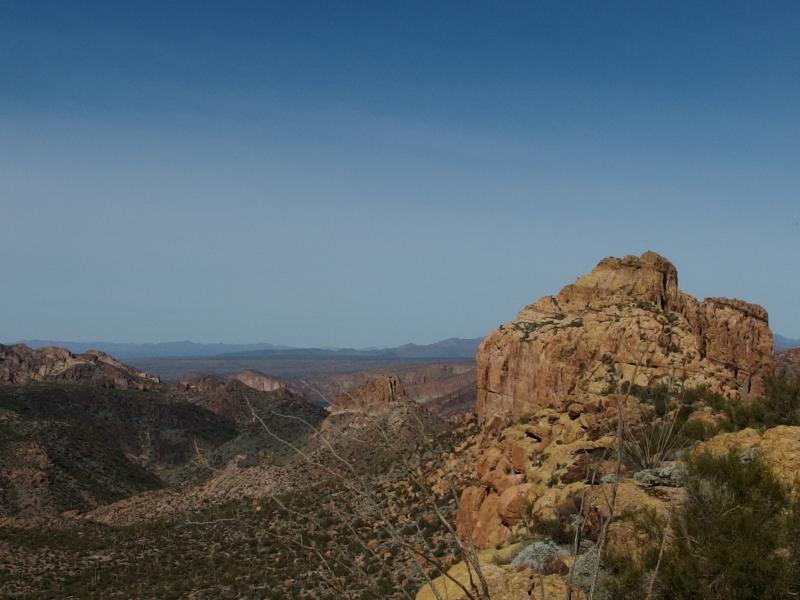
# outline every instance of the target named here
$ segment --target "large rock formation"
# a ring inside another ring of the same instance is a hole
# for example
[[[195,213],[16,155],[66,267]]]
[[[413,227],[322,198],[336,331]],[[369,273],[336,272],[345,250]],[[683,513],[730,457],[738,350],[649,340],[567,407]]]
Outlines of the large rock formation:
[[[63,348],[47,347],[34,350],[23,344],[7,346],[0,344],[0,383],[11,384],[21,384],[37,382],[71,382],[91,385],[97,387],[121,389],[136,389],[140,390],[158,387],[160,379],[144,372],[133,369],[102,352],[96,351],[74,354]]]
[[[384,412],[401,399],[407,398],[407,393],[398,375],[382,375],[369,380],[362,385],[333,397],[331,401],[332,407],[332,412],[353,411],[369,413]]]
[[[284,384],[279,380],[253,369],[246,369],[230,376],[230,378],[236,380],[253,389],[264,392],[270,392],[285,388]]]
[[[644,386],[659,380],[679,381],[686,387],[705,385],[730,398],[756,397],[763,393],[763,377],[773,371],[772,337],[766,311],[759,306],[726,298],[708,298],[701,302],[678,289],[677,270],[668,260],[650,251],[639,257],[606,258],[592,272],[564,288],[555,296],[546,296],[522,309],[515,320],[502,326],[485,339],[477,351],[477,414],[482,424],[496,417],[508,423],[542,408],[565,409],[577,395],[605,393],[628,381]]]
[[[459,520],[460,531],[482,548],[501,546],[510,540],[524,510],[540,521],[557,517],[580,490],[594,488],[605,477],[614,477],[615,436],[609,434],[621,413],[626,423],[641,423],[649,414],[638,398],[622,394],[631,383],[641,386],[667,382],[687,388],[705,386],[732,399],[757,397],[763,393],[763,378],[773,372],[772,337],[764,308],[740,301],[713,297],[701,302],[679,290],[676,267],[662,257],[649,251],[640,257],[606,258],[589,274],[562,289],[556,296],[547,296],[524,308],[515,320],[502,326],[486,338],[477,351],[477,416],[484,429],[476,465],[478,485],[465,489],[462,495],[463,518]],[[624,490],[639,503],[648,501],[637,487],[626,482]],[[670,496],[668,490],[660,492],[662,498]]]

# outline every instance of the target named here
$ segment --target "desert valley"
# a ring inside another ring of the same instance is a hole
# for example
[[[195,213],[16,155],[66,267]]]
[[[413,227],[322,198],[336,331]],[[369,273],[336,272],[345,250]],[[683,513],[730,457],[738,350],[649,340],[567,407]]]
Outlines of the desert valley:
[[[521,308],[517,316],[482,338],[379,351],[260,349],[205,356],[135,356],[123,361],[104,352],[13,344],[0,346],[0,596],[12,598],[363,598],[556,600],[794,598],[800,591],[800,348],[775,348],[766,310],[743,300],[711,297],[701,301],[680,290],[675,265],[653,251],[637,256],[607,259],[560,291]]]

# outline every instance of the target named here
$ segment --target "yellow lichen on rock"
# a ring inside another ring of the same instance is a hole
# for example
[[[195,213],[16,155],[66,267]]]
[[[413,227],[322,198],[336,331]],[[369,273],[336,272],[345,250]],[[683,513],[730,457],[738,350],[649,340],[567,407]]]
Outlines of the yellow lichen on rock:
[[[523,543],[516,543],[499,550],[485,550],[478,553],[478,557],[481,573],[487,585],[490,598],[506,600],[529,600],[533,598],[540,600],[565,597],[568,586],[562,577],[554,574],[542,575],[526,568],[511,567],[510,563],[513,557],[522,547]],[[416,595],[416,600],[460,600],[468,597],[463,588],[474,592],[476,586],[480,586],[478,575],[466,562],[460,562],[449,569],[446,575],[441,575],[421,588]],[[572,596],[573,600],[585,600],[585,595],[579,590],[573,590]]]

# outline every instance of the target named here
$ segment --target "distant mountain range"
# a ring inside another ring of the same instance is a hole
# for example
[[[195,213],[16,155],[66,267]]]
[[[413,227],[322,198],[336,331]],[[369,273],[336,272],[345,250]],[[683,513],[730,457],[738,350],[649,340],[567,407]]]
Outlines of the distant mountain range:
[[[81,353],[90,350],[99,350],[120,359],[145,358],[190,357],[210,357],[228,353],[270,350],[284,350],[290,347],[266,343],[238,344],[211,343],[205,344],[188,341],[137,344],[133,343],[121,343],[97,341],[85,342],[60,341],[56,340],[23,340],[18,343],[23,343],[32,348],[39,348],[49,346],[54,346],[66,348],[74,353]]]
[[[800,339],[792,339],[776,334],[774,336],[774,345],[776,350],[783,350],[795,348],[800,348]]]
[[[288,358],[322,359],[327,358],[361,357],[419,359],[450,358],[473,358],[478,345],[484,338],[450,338],[430,344],[416,344],[412,343],[390,348],[368,348],[364,349],[344,348],[298,348],[265,343],[243,344],[228,344],[220,343],[204,344],[187,341],[139,344],[104,342],[79,342],[48,340],[24,340],[20,342],[34,348],[49,346],[56,346],[66,348],[72,352],[79,353],[89,350],[99,350],[120,359],[163,358]]]

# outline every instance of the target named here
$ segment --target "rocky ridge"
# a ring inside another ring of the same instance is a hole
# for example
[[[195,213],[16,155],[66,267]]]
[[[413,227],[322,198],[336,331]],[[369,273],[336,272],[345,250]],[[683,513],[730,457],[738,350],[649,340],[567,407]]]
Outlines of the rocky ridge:
[[[21,384],[37,382],[70,382],[90,385],[105,388],[143,390],[157,388],[160,383],[159,379],[142,371],[133,369],[104,353],[92,350],[79,354],[74,354],[63,348],[47,347],[34,350],[23,344],[17,344],[8,346],[0,344],[0,384]]]
[[[253,389],[264,392],[271,392],[285,388],[285,385],[279,380],[253,369],[246,369],[230,376],[230,379],[236,380]]]
[[[591,586],[595,547],[604,523],[616,514],[606,545],[634,561],[640,557],[634,516],[645,511],[664,522],[683,498],[681,463],[673,457],[649,470],[625,454],[625,447],[669,410],[686,410],[697,431],[718,431],[727,417],[691,397],[713,399],[717,406],[752,406],[765,393],[765,379],[775,371],[767,312],[757,305],[725,298],[696,299],[678,289],[677,269],[662,256],[649,252],[638,257],[606,258],[577,282],[522,309],[517,318],[489,335],[477,349],[477,417],[482,428],[471,448],[478,482],[462,491],[458,527],[462,539],[474,542],[490,595],[505,598],[586,597]],[[758,453],[788,486],[796,486],[798,427],[782,426],[760,432],[750,429],[717,435],[695,447],[697,451]],[[466,598],[455,582],[468,586],[471,578],[463,561],[419,591],[417,600],[442,596]],[[571,553],[571,525],[580,521],[585,544]],[[657,413],[656,393],[667,402]],[[783,370],[791,361],[778,357]]]
[[[599,482],[614,477],[614,424],[621,414],[628,423],[640,423],[650,415],[639,399],[622,393],[634,386],[644,388],[664,382],[674,388],[705,387],[730,399],[757,398],[763,391],[764,377],[773,373],[772,338],[764,308],[737,300],[712,297],[701,302],[679,290],[676,269],[668,260],[650,251],[640,257],[606,258],[589,274],[562,289],[556,296],[547,296],[521,310],[516,320],[502,326],[483,341],[477,353],[478,386],[476,412],[483,429],[474,454],[479,485],[466,488],[461,497],[465,518],[458,523],[463,537],[470,536],[480,549],[506,545],[521,523],[523,510],[538,521],[556,518],[582,489],[596,489]],[[645,490],[630,480],[620,486],[622,498],[640,506],[649,504],[654,494],[669,498],[671,488]]]
[[[387,410],[400,399],[408,396],[399,376],[395,374],[376,376],[353,389],[335,396],[331,399],[331,412],[336,413],[347,411],[352,411],[370,413],[379,413]]]

